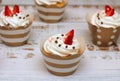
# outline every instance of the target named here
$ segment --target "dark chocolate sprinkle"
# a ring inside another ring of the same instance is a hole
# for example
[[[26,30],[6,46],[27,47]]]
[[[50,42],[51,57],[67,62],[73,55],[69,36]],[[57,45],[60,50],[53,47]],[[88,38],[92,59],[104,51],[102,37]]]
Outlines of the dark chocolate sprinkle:
[[[97,14],[98,20],[100,20],[99,13]]]
[[[30,15],[28,14],[25,16],[28,17]]]
[[[98,19],[99,20],[100,20],[99,16]]]
[[[97,17],[99,17],[99,13],[98,12]]]
[[[103,22],[100,23],[103,24]]]
[[[18,16],[17,13],[16,16]]]
[[[64,36],[64,34],[61,34],[61,36]]]
[[[74,49],[75,49],[74,45],[73,48]]]
[[[56,39],[55,43],[57,44],[58,42]]]
[[[59,37],[56,38],[59,39]]]
[[[60,47],[61,47],[61,44],[57,45]]]
[[[68,48],[68,46],[65,47]]]
[[[22,18],[25,19],[25,17]]]
[[[21,19],[21,17],[18,18]]]

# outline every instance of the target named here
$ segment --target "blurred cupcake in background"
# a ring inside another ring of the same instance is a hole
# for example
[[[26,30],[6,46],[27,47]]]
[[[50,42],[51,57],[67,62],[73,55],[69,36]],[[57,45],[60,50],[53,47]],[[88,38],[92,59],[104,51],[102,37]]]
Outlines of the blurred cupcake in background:
[[[37,7],[38,13],[39,11],[39,16],[42,21],[50,23],[54,23],[60,21],[63,17],[66,5],[67,5],[68,1],[69,0],[35,0],[35,2]]]
[[[103,47],[107,47],[112,45],[116,45],[117,43],[118,38],[120,33],[120,14],[116,11],[111,6],[107,5],[105,6],[105,10],[101,10],[94,12],[88,14],[87,16],[87,20],[89,27],[92,37],[92,41],[95,45]]]
[[[7,4],[2,11],[0,13],[0,37],[3,42],[7,45],[12,46],[18,46],[22,45],[26,43],[30,35],[30,31],[31,27],[30,25],[32,24],[32,20],[33,20],[32,16],[30,16],[30,14],[26,12],[24,11],[26,10],[20,9],[18,5],[14,5],[12,9],[12,7],[10,8]]]

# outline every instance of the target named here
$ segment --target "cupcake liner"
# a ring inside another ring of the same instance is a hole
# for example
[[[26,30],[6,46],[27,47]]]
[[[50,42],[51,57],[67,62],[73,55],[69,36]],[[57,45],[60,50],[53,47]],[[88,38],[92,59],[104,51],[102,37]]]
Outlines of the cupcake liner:
[[[22,27],[14,28],[15,29],[5,26],[7,27],[2,26],[4,27],[0,27],[0,37],[3,42],[4,43],[9,46],[20,46],[25,44],[26,42],[27,44],[27,41],[30,35],[30,31],[31,27],[30,24],[28,25],[24,26],[26,27]]]
[[[78,54],[72,55],[68,54],[67,56],[59,56],[55,54],[48,53],[44,50],[42,46],[44,45],[41,45],[41,52],[42,52],[45,63],[46,66],[49,72],[55,75],[60,76],[65,76],[70,75],[75,72],[75,71],[79,65],[79,62],[81,58],[82,53],[83,54],[85,47],[83,40],[82,39],[80,40],[81,48]],[[42,44],[44,44],[43,42]]]
[[[89,29],[91,33],[92,38],[92,42],[96,45],[102,47],[107,47],[112,45],[116,45],[117,43],[118,38],[120,33],[120,27],[113,28],[111,27],[112,28],[98,27],[96,26],[91,23],[90,19],[92,14],[90,14],[87,19],[89,27]]]
[[[39,15],[40,19],[45,22],[52,23],[59,22],[63,17],[65,9],[67,3],[67,1],[63,7],[58,7],[55,5],[41,5],[37,4],[36,0],[35,2],[37,6],[37,8]]]

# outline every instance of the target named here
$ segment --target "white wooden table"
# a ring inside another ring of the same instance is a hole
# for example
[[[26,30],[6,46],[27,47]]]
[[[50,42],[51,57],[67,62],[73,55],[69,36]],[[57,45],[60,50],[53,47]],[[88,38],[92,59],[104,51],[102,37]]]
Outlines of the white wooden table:
[[[102,1],[100,5],[98,0],[76,0],[77,4],[72,2],[75,2],[75,0],[70,0],[69,4],[66,9],[65,15],[62,21],[58,23],[53,24],[49,24],[41,22],[38,17],[37,12],[35,8],[33,0],[25,0],[23,1],[19,0],[4,0],[2,4],[0,7],[2,10],[2,7],[6,4],[12,5],[17,3],[21,5],[21,7],[25,8],[35,16],[35,19],[32,25],[32,33],[27,45],[22,46],[18,47],[9,47],[5,45],[1,42],[0,45],[0,81],[120,81],[120,38],[118,41],[118,46],[114,47],[104,48],[100,48],[92,44],[91,39],[90,33],[88,29],[88,26],[86,22],[86,14],[90,12],[91,11],[96,10],[103,9],[103,5],[107,3],[114,5],[119,12],[120,8],[115,5],[119,5],[116,0],[110,1],[106,0],[104,4]],[[77,70],[74,74],[70,76],[62,77],[55,76],[49,73],[46,69],[44,65],[42,55],[39,49],[40,45],[40,40],[48,36],[59,33],[64,33],[70,30],[71,29],[75,29],[75,35],[79,37],[81,36],[84,37],[86,44],[86,49],[81,59],[79,68]],[[25,4],[24,5],[24,1],[28,1],[30,1]],[[94,3],[88,3],[92,1]]]

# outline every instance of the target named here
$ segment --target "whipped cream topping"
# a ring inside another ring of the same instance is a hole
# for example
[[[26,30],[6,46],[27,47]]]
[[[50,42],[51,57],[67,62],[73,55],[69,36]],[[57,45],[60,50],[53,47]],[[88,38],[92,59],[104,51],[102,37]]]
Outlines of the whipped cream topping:
[[[55,54],[61,56],[66,56],[71,55],[78,54],[78,53],[80,49],[80,45],[79,41],[75,38],[73,38],[73,42],[72,45],[70,45],[64,44],[64,38],[67,36],[63,34],[58,34],[53,36],[52,36],[47,39],[44,44],[43,47],[46,52],[49,53]]]
[[[94,13],[91,19],[92,24],[98,27],[99,27],[112,28],[110,27],[115,28],[120,26],[120,14],[117,12],[115,12],[113,16],[106,16],[106,14],[104,10],[100,10],[102,11],[96,11],[98,12]]]
[[[45,4],[49,5],[53,5],[57,3],[58,2],[62,2],[64,0],[36,0],[36,2],[40,5]]]
[[[11,17],[9,17],[4,15],[4,10],[2,10],[0,14],[0,27],[7,26],[12,28],[16,28],[22,26],[24,26],[30,23],[29,14],[28,14],[24,12],[20,11],[21,12],[14,15]]]

